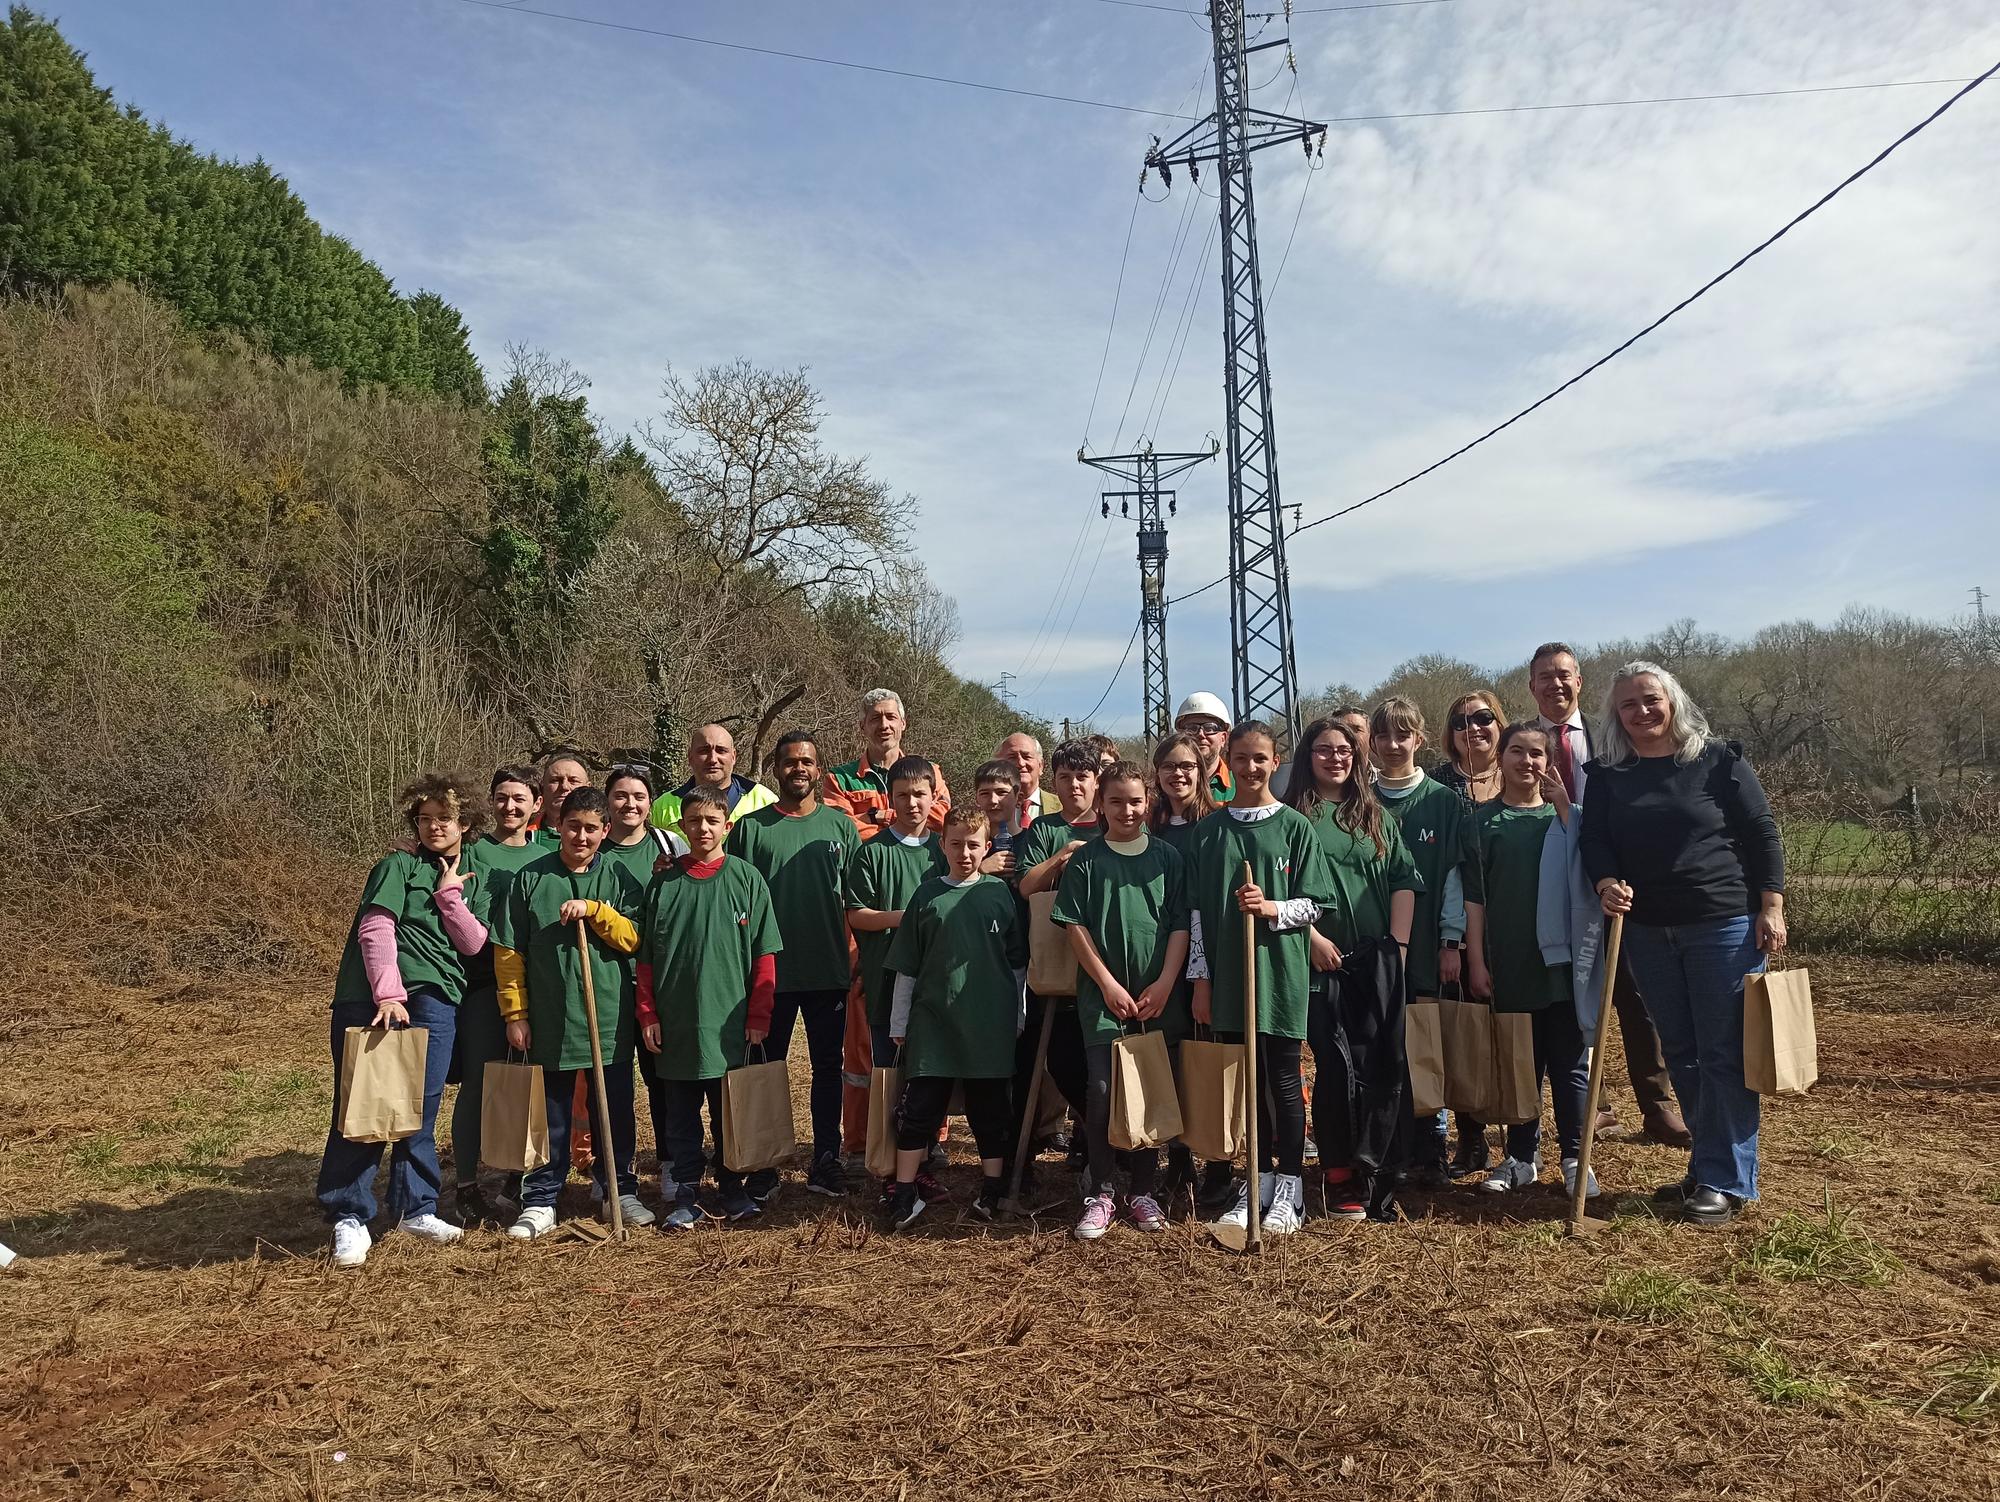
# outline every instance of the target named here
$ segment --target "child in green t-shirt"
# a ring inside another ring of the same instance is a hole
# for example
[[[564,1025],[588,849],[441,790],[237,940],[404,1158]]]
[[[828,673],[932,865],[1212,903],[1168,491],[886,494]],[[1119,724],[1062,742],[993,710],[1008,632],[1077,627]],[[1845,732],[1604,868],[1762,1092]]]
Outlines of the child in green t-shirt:
[[[928,878],[908,902],[885,963],[896,974],[889,1033],[903,1051],[904,1091],[898,1118],[896,1185],[888,1213],[898,1231],[914,1223],[927,1204],[916,1183],[918,1171],[948,1109],[955,1087],[962,1087],[965,1112],[981,1157],[984,1183],[972,1210],[982,1220],[996,1217],[1003,1192],[1003,1170],[1010,1137],[1010,1091],[1015,1045],[1022,1029],[1026,950],[1017,901],[1006,883],[979,870],[989,850],[987,817],[974,807],[949,812],[941,837],[950,875]]]
[[[334,988],[330,1032],[337,1094],[348,1028],[416,1026],[428,1031],[421,1129],[391,1146],[390,1208],[400,1228],[429,1243],[458,1241],[462,1231],[435,1214],[441,1176],[433,1129],[453,1055],[458,1009],[466,993],[469,965],[487,940],[476,869],[464,841],[480,827],[484,812],[474,789],[448,777],[428,774],[403,791],[401,802],[416,848],[390,852],[371,869],[346,943]],[[363,1264],[372,1243],[368,1228],[377,1210],[372,1188],[386,1144],[350,1141],[338,1132],[336,1115],[325,1144],[315,1195],[333,1231],[333,1264],[344,1268]]]
[[[523,1177],[521,1213],[507,1234],[528,1240],[554,1229],[558,1194],[568,1174],[579,1077],[589,1078],[593,1061],[582,966],[589,966],[613,1142],[598,1145],[593,1171],[603,1195],[618,1194],[625,1225],[650,1226],[655,1217],[637,1198],[633,1104],[633,971],[626,958],[637,948],[641,889],[625,867],[601,853],[609,819],[605,794],[586,785],[567,794],[560,809],[558,847],[523,867],[514,878],[508,901],[494,917],[493,942],[498,999],[510,1047],[524,1051],[543,1071],[551,1160]],[[584,1110],[598,1114],[593,1084],[584,1091]],[[616,1165],[614,1184],[606,1175],[607,1157]]]
[[[1190,1031],[1183,978],[1188,946],[1188,909],[1181,853],[1147,831],[1148,787],[1143,767],[1120,760],[1100,774],[1097,801],[1104,835],[1075,853],[1062,877],[1052,921],[1065,928],[1080,969],[1077,1008],[1087,1073],[1085,1207],[1073,1233],[1078,1239],[1097,1240],[1107,1232],[1116,1213],[1111,1173],[1114,1162],[1129,1175],[1127,1211],[1136,1227],[1149,1233],[1166,1230],[1166,1214],[1152,1194],[1160,1156],[1156,1148],[1113,1152],[1108,1136],[1114,1045],[1130,1025],[1157,1026],[1174,1046]]]
[[[726,1167],[722,1125],[722,1080],[769,1034],[777,980],[776,956],[782,948],[769,887],[753,865],[723,850],[730,823],[726,794],[697,785],[681,795],[681,830],[689,850],[655,878],[647,894],[638,947],[637,1008],[641,1034],[665,1097],[666,1135],[660,1150],[669,1158],[677,1196],[665,1222],[669,1229],[688,1229],[699,1223],[698,1195],[705,1163],[701,1110],[705,1103],[718,1149],[717,1178],[724,1216],[733,1221],[755,1216],[761,1208],[739,1173]]]
[[[1545,962],[1538,932],[1542,847],[1561,810],[1544,795],[1563,795],[1562,783],[1551,774],[1548,733],[1536,723],[1515,722],[1501,732],[1498,755],[1502,774],[1501,796],[1476,808],[1477,860],[1467,867],[1466,909],[1468,922],[1467,985],[1473,997],[1490,1000],[1495,1013],[1529,1013],[1531,1021],[1537,1087],[1547,1077],[1559,1141],[1559,1161],[1566,1190],[1573,1192],[1588,1083],[1588,1057],[1571,992],[1569,965]],[[1507,1157],[1478,1187],[1502,1194],[1534,1185],[1539,1176],[1540,1118],[1507,1128]]]
[[[895,1048],[889,1031],[893,978],[885,963],[909,900],[929,877],[947,873],[941,841],[929,826],[937,776],[931,763],[920,757],[901,757],[889,768],[888,779],[893,823],[862,843],[849,866],[845,899],[849,924],[855,936],[874,1067],[885,1068],[894,1064]]]

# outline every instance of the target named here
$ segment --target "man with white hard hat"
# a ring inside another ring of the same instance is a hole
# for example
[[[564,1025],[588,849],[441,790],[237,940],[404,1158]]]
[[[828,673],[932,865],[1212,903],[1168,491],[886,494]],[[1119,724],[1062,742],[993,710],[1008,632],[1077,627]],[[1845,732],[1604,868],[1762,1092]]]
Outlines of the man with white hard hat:
[[[1228,709],[1218,696],[1207,692],[1197,692],[1188,696],[1180,705],[1175,716],[1175,729],[1188,735],[1196,742],[1204,770],[1209,776],[1211,793],[1218,804],[1227,804],[1233,793],[1233,783],[1224,754],[1231,722]]]

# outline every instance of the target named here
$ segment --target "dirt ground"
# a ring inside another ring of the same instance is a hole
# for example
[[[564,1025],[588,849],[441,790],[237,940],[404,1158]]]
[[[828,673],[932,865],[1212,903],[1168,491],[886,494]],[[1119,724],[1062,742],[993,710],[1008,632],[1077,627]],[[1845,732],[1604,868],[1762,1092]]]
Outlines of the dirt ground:
[[[1192,1223],[1151,1239],[1123,1227],[1093,1246],[1069,1240],[1067,1203],[1035,1222],[989,1229],[960,1218],[974,1168],[957,1156],[954,1200],[908,1239],[880,1235],[862,1196],[836,1207],[790,1184],[758,1222],[612,1246],[567,1234],[526,1246],[485,1231],[443,1250],[387,1239],[360,1272],[333,1271],[310,1194],[329,1098],[325,960],[227,925],[170,953],[21,962],[0,1002],[0,1235],[22,1258],[0,1281],[0,1496],[237,1497],[1141,1498],[1207,1495],[1456,1498],[2000,1498],[2000,1017],[1993,971],[1816,959],[1823,1079],[1811,1095],[1767,1111],[1764,1200],[1735,1227],[1709,1232],[1655,1220],[1634,1196],[1600,1239],[1563,1240],[1554,1189],[1495,1205],[1469,1188],[1407,1199],[1410,1221],[1390,1227],[1316,1221],[1254,1262],[1215,1250]],[[1606,1193],[1643,1193],[1683,1168],[1670,1150],[1618,1141],[1601,1149]]]

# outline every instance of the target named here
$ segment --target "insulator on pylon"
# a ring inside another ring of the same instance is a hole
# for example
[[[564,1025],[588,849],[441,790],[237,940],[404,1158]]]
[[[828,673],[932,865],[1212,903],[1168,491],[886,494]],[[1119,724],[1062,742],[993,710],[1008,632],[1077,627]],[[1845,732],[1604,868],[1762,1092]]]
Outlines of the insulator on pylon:
[[[1108,499],[1101,502],[1101,516],[1108,519],[1110,509]]]
[[[1169,517],[1177,515],[1177,503],[1174,499],[1170,497],[1168,503]]]
[[[1129,508],[1129,502],[1121,502],[1120,512],[1122,517],[1129,518],[1130,513]]]

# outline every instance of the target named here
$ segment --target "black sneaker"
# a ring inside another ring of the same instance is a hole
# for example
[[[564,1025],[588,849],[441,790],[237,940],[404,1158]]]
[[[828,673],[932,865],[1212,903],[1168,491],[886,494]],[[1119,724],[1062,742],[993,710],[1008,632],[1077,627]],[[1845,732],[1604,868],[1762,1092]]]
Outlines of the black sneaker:
[[[1221,1160],[1206,1164],[1196,1195],[1197,1208],[1203,1219],[1213,1219],[1229,1208],[1235,1197],[1236,1187],[1232,1164]]]
[[[461,1224],[469,1229],[489,1225],[502,1226],[510,1225],[516,1214],[498,1204],[476,1185],[459,1185],[455,1193],[454,1206]]]
[[[1460,1179],[1482,1175],[1487,1171],[1490,1161],[1487,1143],[1483,1133],[1477,1138],[1461,1137],[1457,1150],[1450,1163],[1449,1172],[1452,1179]]]
[[[893,1178],[886,1178],[881,1181],[878,1202],[878,1209],[885,1214],[890,1210],[893,1204],[897,1187],[896,1182]]]
[[[1192,1192],[1197,1180],[1192,1156],[1183,1144],[1175,1142],[1169,1144],[1165,1171],[1157,1186],[1156,1201],[1164,1206],[1172,1206],[1179,1198]]]
[[[1737,1217],[1744,1202],[1737,1198],[1704,1186],[1697,1186],[1682,1200],[1681,1209],[1682,1216],[1691,1223],[1706,1227],[1718,1227],[1728,1223]]]
[[[979,1195],[970,1208],[972,1215],[985,1222],[992,1222],[998,1219],[1005,1195],[1004,1179],[999,1177],[984,1178]]]
[[[892,1229],[900,1232],[912,1225],[921,1215],[926,1207],[926,1201],[922,1198],[917,1183],[906,1183],[896,1185],[888,1216]]]
[[[748,1177],[745,1182],[745,1189],[752,1200],[761,1208],[772,1198],[779,1188],[779,1176],[776,1170],[759,1170]]]
[[[832,1198],[844,1197],[847,1192],[847,1180],[837,1155],[828,1154],[821,1157],[814,1163],[806,1182],[808,1192]]]
[[[730,1221],[739,1221],[754,1217],[762,1212],[762,1205],[745,1187],[739,1187],[726,1194],[723,1199],[723,1216]]]
[[[950,1199],[949,1191],[928,1171],[920,1169],[915,1178],[916,1188],[921,1198],[928,1203],[938,1203]]]

